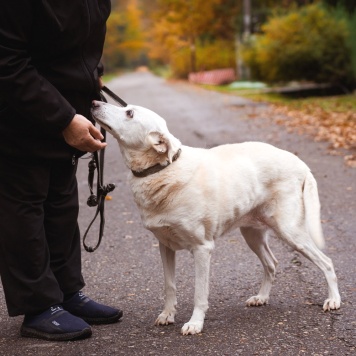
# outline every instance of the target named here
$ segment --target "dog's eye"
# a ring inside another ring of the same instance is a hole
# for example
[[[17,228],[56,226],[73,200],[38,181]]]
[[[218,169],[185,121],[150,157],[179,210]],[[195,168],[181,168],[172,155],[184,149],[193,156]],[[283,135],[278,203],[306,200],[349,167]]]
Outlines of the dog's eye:
[[[128,118],[133,118],[134,114],[134,111],[132,110],[128,110],[127,109],[126,114]]]

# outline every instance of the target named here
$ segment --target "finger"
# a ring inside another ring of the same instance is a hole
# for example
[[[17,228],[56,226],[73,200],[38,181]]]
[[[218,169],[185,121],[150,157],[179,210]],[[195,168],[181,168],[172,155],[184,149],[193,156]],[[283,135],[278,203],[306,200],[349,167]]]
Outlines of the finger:
[[[90,152],[94,152],[98,150],[100,150],[106,147],[107,145],[107,143],[96,140],[91,137],[91,138],[87,143],[87,147],[86,151]]]
[[[101,133],[99,129],[98,129],[93,125],[92,124],[89,128],[89,132],[94,139],[103,140],[104,138],[104,137]]]

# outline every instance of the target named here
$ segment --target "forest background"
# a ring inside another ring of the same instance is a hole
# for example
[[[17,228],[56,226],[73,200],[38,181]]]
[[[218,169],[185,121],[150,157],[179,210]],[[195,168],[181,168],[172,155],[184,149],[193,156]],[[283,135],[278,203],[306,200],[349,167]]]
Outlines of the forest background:
[[[160,75],[173,79],[188,79],[189,73],[228,68],[235,69],[237,82],[230,85],[214,86],[213,90],[221,90],[240,95],[246,95],[253,99],[272,102],[275,115],[289,118],[279,121],[293,129],[311,134],[317,139],[330,141],[330,151],[340,148],[356,150],[356,0],[143,0],[112,0],[112,11],[109,21],[103,59],[107,74],[144,67]],[[279,94],[265,94],[266,90],[241,90],[239,84],[245,84],[247,79],[249,83],[263,83],[267,88],[282,87],[297,83],[309,83],[329,85],[343,95],[313,98],[292,98]],[[356,153],[345,155],[345,160],[348,165],[356,167]]]
[[[104,60],[107,71],[113,71],[119,68],[133,68],[144,65],[152,69],[165,68],[171,77],[180,78],[187,78],[189,73],[229,67],[236,69],[238,79],[246,76],[242,70],[247,70],[250,78],[266,81],[270,83],[293,80],[310,80],[318,82],[330,81],[349,88],[354,86],[356,75],[356,2],[351,0],[151,0],[112,0],[112,13],[109,19],[107,37],[104,53]]]

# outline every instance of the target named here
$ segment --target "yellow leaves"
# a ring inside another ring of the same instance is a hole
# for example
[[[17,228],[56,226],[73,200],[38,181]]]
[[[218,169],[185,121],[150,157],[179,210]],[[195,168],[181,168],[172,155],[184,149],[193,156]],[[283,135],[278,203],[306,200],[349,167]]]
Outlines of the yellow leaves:
[[[310,104],[301,110],[293,109],[285,105],[272,105],[273,114],[279,118],[274,121],[279,124],[283,124],[292,130],[302,134],[309,134],[313,136],[316,141],[326,141],[331,143],[331,149],[337,149],[341,148],[348,149],[356,149],[356,112],[351,110],[344,112],[328,111],[320,107]],[[356,167],[356,154],[344,156],[345,163],[351,167]]]
[[[216,5],[221,4],[224,0],[176,0],[174,1],[160,1],[156,11],[151,15],[151,27],[148,32],[149,44],[149,57],[153,59],[159,59],[175,67],[176,63],[184,67],[186,61],[188,64],[195,47],[198,45],[197,40],[201,35],[212,32],[212,25],[216,16]]]
[[[118,44],[118,47],[123,51],[129,50],[132,51],[139,51],[143,49],[144,45],[142,41],[141,40],[133,39],[129,39],[125,41]]]
[[[181,27],[179,23],[171,22],[167,17],[162,17],[154,24],[147,34],[147,38],[151,39],[150,40],[149,51],[149,57],[155,59],[160,59],[166,62],[170,62],[171,56],[174,56],[176,51],[188,45],[188,42],[184,38]]]
[[[109,70],[118,65],[126,64],[139,59],[142,53],[145,49],[146,44],[141,26],[141,12],[139,9],[137,0],[129,0],[127,6],[122,10],[113,9],[111,14],[107,22],[107,29],[104,53],[105,65],[109,67]]]
[[[156,22],[161,20],[163,18],[167,18],[167,23],[172,23],[179,24],[182,33],[186,35],[197,35],[203,31],[207,31],[214,19],[216,5],[221,3],[223,0],[177,0],[172,2],[167,2],[159,7],[154,17],[155,17]]]
[[[344,158],[345,164],[353,168],[356,168],[356,154],[352,154],[354,155],[346,155]],[[350,190],[352,189],[347,189]]]

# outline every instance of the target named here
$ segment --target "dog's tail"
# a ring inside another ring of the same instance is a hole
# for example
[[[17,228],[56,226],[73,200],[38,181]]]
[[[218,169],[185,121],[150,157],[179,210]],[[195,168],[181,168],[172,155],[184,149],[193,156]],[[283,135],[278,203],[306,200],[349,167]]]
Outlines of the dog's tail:
[[[306,227],[310,235],[318,248],[322,249],[325,245],[324,237],[323,235],[320,217],[320,204],[318,192],[317,183],[312,173],[308,170],[304,183],[303,190],[303,198],[305,210],[305,215]]]

